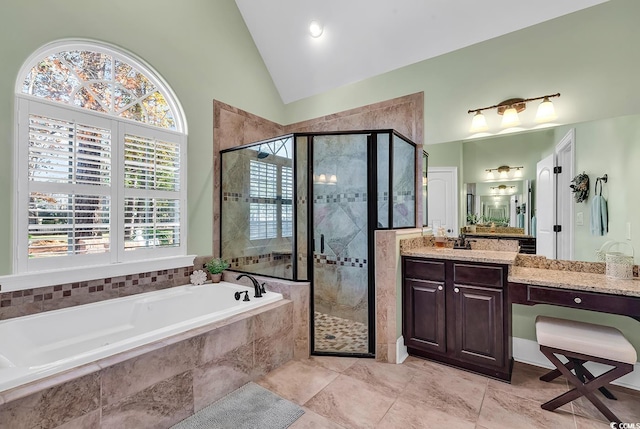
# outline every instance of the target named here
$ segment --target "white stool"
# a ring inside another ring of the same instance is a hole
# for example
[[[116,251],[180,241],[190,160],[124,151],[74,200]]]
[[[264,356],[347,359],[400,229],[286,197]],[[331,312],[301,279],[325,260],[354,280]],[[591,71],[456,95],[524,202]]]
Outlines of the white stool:
[[[541,408],[551,411],[582,396],[590,400],[599,411],[612,422],[622,423],[594,394],[595,390],[600,390],[608,399],[617,399],[604,387],[610,382],[624,375],[633,371],[637,356],[636,350],[618,329],[610,327],[587,323],[541,316],[537,316],[536,321],[536,336],[541,351],[554,365],[556,369],[539,378],[548,382],[563,374],[575,388],[543,404]],[[614,367],[598,377],[594,377],[583,365],[586,361],[599,362]],[[566,356],[568,362],[564,365],[555,354]],[[575,370],[575,376],[571,371]]]

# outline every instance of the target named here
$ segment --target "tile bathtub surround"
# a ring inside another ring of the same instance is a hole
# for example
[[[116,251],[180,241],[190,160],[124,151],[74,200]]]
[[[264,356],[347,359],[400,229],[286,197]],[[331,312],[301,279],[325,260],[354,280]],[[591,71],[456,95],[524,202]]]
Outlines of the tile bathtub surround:
[[[44,380],[3,392],[0,396],[0,429],[93,427],[100,428],[144,427],[155,428],[169,427],[237,388],[274,370],[293,358],[293,302],[284,300],[255,310],[116,355]]]
[[[189,283],[189,276],[193,271],[193,266],[174,269],[155,271],[88,281],[70,283],[18,291],[0,293],[0,320],[32,314],[100,301],[113,298],[158,290]]]
[[[410,357],[403,364],[395,365],[364,359],[321,357],[313,357],[305,361],[292,361],[264,376],[257,383],[277,394],[302,406],[306,413],[289,428],[293,429],[317,428],[378,428],[382,429],[407,428],[481,428],[502,429],[521,428],[544,429],[553,427],[582,428],[608,428],[609,424],[588,401],[575,401],[553,412],[542,410],[540,404],[570,389],[563,377],[546,384],[538,378],[549,370],[519,363],[515,363],[511,385],[426,360]],[[605,400],[624,422],[640,422],[640,394],[614,385],[611,390],[619,397],[617,401]]]
[[[293,325],[294,347],[294,359],[305,359],[309,357],[310,351],[310,342],[309,338],[310,328],[310,284],[307,282],[298,282],[272,278],[264,277],[256,275],[255,277],[260,283],[265,282],[266,290],[281,293],[285,299],[292,301],[293,305]],[[252,286],[247,277],[237,281],[236,278],[239,273],[230,270],[225,271],[224,280],[227,281],[242,284],[246,286]]]

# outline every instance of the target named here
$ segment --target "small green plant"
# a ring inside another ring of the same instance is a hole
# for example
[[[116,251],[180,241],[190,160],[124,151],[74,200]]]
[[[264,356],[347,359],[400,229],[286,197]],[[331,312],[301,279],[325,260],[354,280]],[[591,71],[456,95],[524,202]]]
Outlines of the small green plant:
[[[470,214],[467,214],[467,223],[470,225],[474,225],[482,222],[482,218],[484,217],[477,214],[468,213]]]
[[[222,273],[225,269],[229,268],[229,263],[225,260],[221,258],[214,258],[205,263],[205,267],[208,272],[212,274],[217,274]]]

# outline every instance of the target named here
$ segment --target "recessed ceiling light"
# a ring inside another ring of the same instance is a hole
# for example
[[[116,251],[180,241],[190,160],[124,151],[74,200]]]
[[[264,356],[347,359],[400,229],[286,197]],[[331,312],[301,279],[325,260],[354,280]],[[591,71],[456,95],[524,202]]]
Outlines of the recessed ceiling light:
[[[315,21],[311,21],[309,28],[310,35],[315,38],[317,38],[321,36],[323,32],[323,28],[321,24],[319,22]]]

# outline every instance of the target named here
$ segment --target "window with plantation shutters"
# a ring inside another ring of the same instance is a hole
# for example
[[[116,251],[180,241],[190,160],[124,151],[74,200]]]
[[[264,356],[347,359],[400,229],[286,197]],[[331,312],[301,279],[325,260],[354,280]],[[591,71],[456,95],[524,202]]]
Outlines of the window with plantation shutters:
[[[186,191],[183,168],[186,157],[186,137],[183,117],[176,101],[164,83],[141,62],[109,47],[83,41],[76,44],[60,43],[45,47],[24,64],[22,80],[16,91],[17,122],[16,149],[15,272],[22,273],[46,269],[108,264],[186,254],[184,220],[186,216]]]
[[[292,168],[266,162],[250,160],[250,240],[258,240],[292,236],[293,214],[292,206],[293,186]]]
[[[63,119],[66,115],[61,111],[51,108],[34,113],[38,109],[34,109],[26,115],[25,133],[27,138],[25,151],[27,164],[26,175],[26,196],[27,255],[29,259],[38,259],[65,256],[69,257],[109,252],[111,244],[112,166],[112,144],[113,132],[108,121],[98,121],[86,115],[77,116],[78,119]]]

